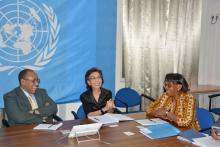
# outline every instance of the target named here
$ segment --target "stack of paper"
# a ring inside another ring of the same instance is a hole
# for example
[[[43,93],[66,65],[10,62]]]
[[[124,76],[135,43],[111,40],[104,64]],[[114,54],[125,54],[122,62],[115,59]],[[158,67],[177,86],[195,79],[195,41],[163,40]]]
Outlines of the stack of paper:
[[[160,124],[169,123],[159,118],[154,118],[152,119],[145,119],[135,120],[136,122],[142,125],[156,125]]]
[[[63,125],[63,123],[59,123],[57,124],[40,124],[33,128],[35,130],[56,130]]]
[[[153,139],[165,138],[166,137],[175,136],[179,134],[180,130],[168,123],[162,123],[164,124],[153,125],[144,127],[143,126],[140,130],[141,133],[150,138]]]
[[[129,117],[125,115],[119,114],[113,114],[107,113],[107,114],[96,116],[89,116],[88,118],[94,121],[95,122],[102,123],[103,125],[107,125],[112,124],[119,123],[119,121],[123,121],[134,120],[134,119]]]
[[[179,133],[179,136],[177,136],[177,139],[191,143],[193,142],[193,139],[197,138],[206,137],[207,135],[196,131],[191,129],[189,130],[187,130]]]
[[[193,139],[193,144],[197,145],[201,147],[219,147],[220,145],[220,140],[215,140],[210,136],[206,136],[208,137],[205,137]]]

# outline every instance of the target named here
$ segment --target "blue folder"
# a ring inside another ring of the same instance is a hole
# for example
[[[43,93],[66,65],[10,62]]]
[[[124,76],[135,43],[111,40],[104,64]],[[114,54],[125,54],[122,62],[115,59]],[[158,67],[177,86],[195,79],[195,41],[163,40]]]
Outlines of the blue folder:
[[[179,136],[177,138],[184,141],[193,142],[193,139],[198,138],[204,137],[207,135],[204,134],[191,129],[189,130],[187,130],[179,133]]]
[[[156,139],[168,137],[175,136],[179,134],[180,130],[168,123],[163,123],[165,124],[160,124],[156,125],[148,126],[141,129],[140,130],[141,133],[148,137],[152,139]],[[151,131],[151,133],[146,133],[146,129],[147,130]]]

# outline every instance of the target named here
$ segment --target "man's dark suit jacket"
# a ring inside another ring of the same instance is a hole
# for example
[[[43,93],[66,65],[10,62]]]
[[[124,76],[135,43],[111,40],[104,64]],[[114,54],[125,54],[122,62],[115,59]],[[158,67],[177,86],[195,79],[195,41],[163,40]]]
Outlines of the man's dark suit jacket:
[[[30,112],[27,112],[31,110],[31,106],[29,100],[19,86],[13,90],[9,92],[4,95],[4,103],[6,111],[7,116],[9,121],[9,125],[24,124],[35,124],[42,123],[42,117],[45,117],[52,118],[52,115],[57,113],[57,106],[55,102],[48,96],[46,91],[47,90],[38,88],[35,94],[34,95],[36,99],[38,105],[38,109],[37,109],[40,113],[40,115],[32,114],[28,113]],[[45,106],[46,102],[50,103],[49,104],[49,106]]]

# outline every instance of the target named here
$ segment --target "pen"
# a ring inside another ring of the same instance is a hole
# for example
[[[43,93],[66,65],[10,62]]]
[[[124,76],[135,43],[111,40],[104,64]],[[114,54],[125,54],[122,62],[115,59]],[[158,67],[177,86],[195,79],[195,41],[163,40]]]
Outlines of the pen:
[[[48,126],[48,128],[52,127],[54,124],[50,124],[52,125]]]
[[[94,118],[95,120],[100,121],[98,118]]]
[[[149,119],[150,121],[155,123],[157,122],[151,119]]]

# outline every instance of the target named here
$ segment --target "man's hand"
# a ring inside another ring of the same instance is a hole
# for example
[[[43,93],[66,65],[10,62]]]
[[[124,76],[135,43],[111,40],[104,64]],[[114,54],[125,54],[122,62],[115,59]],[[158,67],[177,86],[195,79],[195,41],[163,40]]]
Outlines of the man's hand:
[[[45,103],[45,107],[47,107],[51,104],[48,102],[47,102]]]

